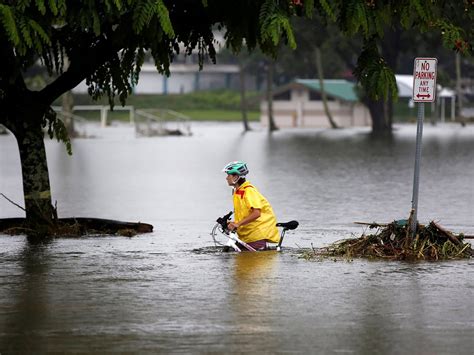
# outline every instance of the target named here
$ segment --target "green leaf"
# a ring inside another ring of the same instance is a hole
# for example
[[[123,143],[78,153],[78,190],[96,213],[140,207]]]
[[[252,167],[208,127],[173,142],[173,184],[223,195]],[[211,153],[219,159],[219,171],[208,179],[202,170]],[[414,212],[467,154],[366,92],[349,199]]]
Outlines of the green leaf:
[[[22,35],[23,39],[26,44],[27,47],[30,48],[33,46],[33,42],[30,33],[30,29],[27,22],[26,22],[24,18],[19,18],[18,21],[18,26]]]
[[[392,11],[390,6],[387,6],[380,9],[375,10],[373,16],[371,16],[371,20],[373,18],[374,30],[381,39],[384,35],[385,28],[391,24],[391,11]]]
[[[320,0],[319,2],[326,14],[332,21],[336,22],[337,20],[336,16],[333,10],[327,0]],[[306,0],[304,3],[306,9],[307,4]],[[311,18],[308,14],[306,15]],[[311,10],[312,12],[312,9]]]
[[[420,1],[421,0],[411,0],[411,4],[413,5],[414,10],[422,20],[426,21],[429,20],[429,2],[425,1],[424,0],[422,4]]]
[[[288,40],[288,43],[291,49],[296,49],[297,45],[289,19],[287,18],[283,23],[282,21],[282,26],[285,32],[286,36]]]
[[[68,134],[67,130],[62,120],[59,119],[55,111],[50,107],[43,117],[42,122],[42,126],[45,127],[47,126],[47,131],[50,138],[52,139],[56,136],[57,141],[60,141],[64,143],[68,154],[72,156],[72,148],[70,138]]]
[[[38,36],[42,39],[43,43],[48,44],[46,45],[51,45],[51,41],[48,35],[44,30],[37,22],[30,18],[29,23],[30,26]]]
[[[400,11],[400,22],[403,28],[406,29],[412,28],[411,27],[412,25],[414,20],[413,17],[413,12],[411,11],[409,7],[402,7]]]
[[[32,0],[17,0],[16,4],[15,5],[17,9],[21,12],[25,12],[23,11],[27,8],[26,7],[30,5],[30,1]]]
[[[158,0],[156,6],[157,4],[156,9],[160,24],[165,34],[170,38],[174,38],[176,36],[175,35],[171,21],[169,17],[169,13],[167,8],[164,4],[162,0]]]
[[[151,19],[154,15],[157,8],[156,3],[155,5],[155,0],[140,0],[135,7],[133,14],[133,22],[132,26],[134,31],[136,34],[141,33],[144,27],[148,25]]]
[[[46,8],[44,0],[36,0],[36,2],[35,0],[36,6],[41,14],[44,15],[46,14]]]
[[[100,19],[98,14],[96,10],[94,9],[93,11],[92,9],[93,27],[94,35],[99,36],[101,32],[101,28]]]
[[[387,64],[384,59],[380,55],[374,38],[365,42],[363,50],[358,59],[357,65],[354,71],[355,76],[366,90],[369,96],[376,100],[382,98],[387,99],[390,94],[395,101],[398,97],[398,89],[393,71]]]
[[[16,46],[20,44],[20,39],[15,21],[13,12],[11,7],[7,5],[0,4],[0,19],[10,42],[11,42]]]
[[[284,33],[288,40],[288,42],[291,48],[296,48],[296,43],[290,21],[286,13],[279,8],[273,0],[267,0],[262,6],[260,10],[259,19],[261,23],[261,29],[260,33],[263,43],[271,43],[272,47],[267,49],[274,50],[278,45],[281,37]]]
[[[49,0],[49,7],[52,13],[52,14],[56,16],[58,13],[58,7],[56,1],[57,0]]]

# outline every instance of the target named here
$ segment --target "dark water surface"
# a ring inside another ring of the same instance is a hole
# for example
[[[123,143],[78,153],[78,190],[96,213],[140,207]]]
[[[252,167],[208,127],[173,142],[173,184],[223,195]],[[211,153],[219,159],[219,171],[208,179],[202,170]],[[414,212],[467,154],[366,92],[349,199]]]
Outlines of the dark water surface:
[[[411,204],[415,134],[415,126],[399,126],[391,141],[373,141],[364,129],[346,130],[280,131],[270,136],[259,129],[242,136],[240,124],[195,124],[193,137],[135,138],[131,128],[121,125],[104,129],[88,125],[87,132],[97,138],[74,140],[74,155],[68,158],[62,145],[46,141],[54,201],[58,200],[59,216],[89,216],[153,223],[155,232],[131,238],[107,236],[57,240],[41,245],[29,245],[23,236],[0,236],[0,353],[89,352],[167,353],[172,352],[246,352],[442,354],[471,354],[474,346],[473,260],[432,263],[345,261],[308,261],[298,258],[298,248],[318,247],[365,231],[353,221],[384,222],[407,217]],[[463,128],[452,125],[425,126],[421,178],[419,219],[422,224],[434,219],[453,231],[474,235],[474,127]],[[251,172],[249,178],[272,203],[280,221],[299,219],[301,227],[285,237],[285,251],[235,255],[215,252],[210,234],[214,219],[232,209],[230,191],[220,170],[229,160],[246,159]],[[0,136],[0,191],[19,203],[23,200],[17,147],[11,136]],[[0,217],[22,216],[22,211],[1,198]]]

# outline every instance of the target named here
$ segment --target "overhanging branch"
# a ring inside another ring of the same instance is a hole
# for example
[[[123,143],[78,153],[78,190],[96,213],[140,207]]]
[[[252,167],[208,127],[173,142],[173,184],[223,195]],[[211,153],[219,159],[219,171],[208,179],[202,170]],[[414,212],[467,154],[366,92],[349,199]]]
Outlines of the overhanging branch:
[[[44,88],[39,93],[43,101],[49,105],[64,93],[72,89],[89,76],[103,64],[105,63],[115,56],[119,49],[119,46],[113,46],[110,41],[103,37],[100,42],[90,47],[86,50],[74,55],[70,60],[70,65],[68,69],[55,80]]]

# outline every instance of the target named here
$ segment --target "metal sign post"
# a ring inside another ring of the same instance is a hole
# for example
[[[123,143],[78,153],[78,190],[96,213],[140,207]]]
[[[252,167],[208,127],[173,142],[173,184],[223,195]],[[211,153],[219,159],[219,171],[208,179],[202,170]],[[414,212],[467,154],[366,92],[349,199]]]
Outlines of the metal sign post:
[[[413,87],[413,93],[412,98],[414,102],[418,102],[417,129],[416,143],[415,162],[413,185],[411,223],[410,227],[413,237],[416,235],[419,187],[419,182],[421,155],[424,112],[424,102],[434,102],[436,94],[437,58],[415,58],[414,64]]]

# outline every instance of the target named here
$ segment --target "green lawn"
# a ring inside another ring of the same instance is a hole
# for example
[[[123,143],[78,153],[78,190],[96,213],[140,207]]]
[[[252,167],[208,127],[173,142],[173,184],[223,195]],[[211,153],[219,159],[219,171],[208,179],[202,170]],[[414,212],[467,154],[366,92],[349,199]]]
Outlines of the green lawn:
[[[181,113],[190,117],[194,121],[238,121],[242,120],[242,115],[240,111],[232,110],[182,110]],[[251,111],[247,113],[248,121],[258,121],[260,118],[260,113],[257,111]]]
[[[217,91],[207,91],[197,92],[179,95],[175,94],[171,95],[131,95],[127,100],[126,105],[133,106],[136,110],[157,109],[167,109],[176,111],[189,117],[194,121],[238,121],[242,120],[240,108],[240,93],[227,90],[219,90]],[[250,92],[246,95],[249,99],[248,114],[249,121],[258,121],[260,115],[258,106],[259,98],[258,94]],[[92,100],[87,94],[74,94],[74,105],[108,105],[107,99],[103,98],[97,102]],[[108,113],[109,120],[129,121],[129,111],[116,110]],[[100,120],[100,115],[98,111],[77,111],[76,114],[85,118],[92,120]],[[115,107],[119,109],[121,105],[116,99]],[[60,100],[54,104],[61,105]]]
[[[212,110],[196,110],[181,110],[180,113],[189,117],[193,121],[223,121],[227,122],[234,121],[242,121],[242,115],[240,111],[236,110],[220,110],[216,109]],[[108,115],[108,119],[112,121],[129,121],[129,111],[109,111]],[[86,119],[100,121],[100,115],[98,111],[79,111],[75,114]],[[257,111],[248,111],[247,116],[249,121],[258,121],[260,118],[260,113]]]

